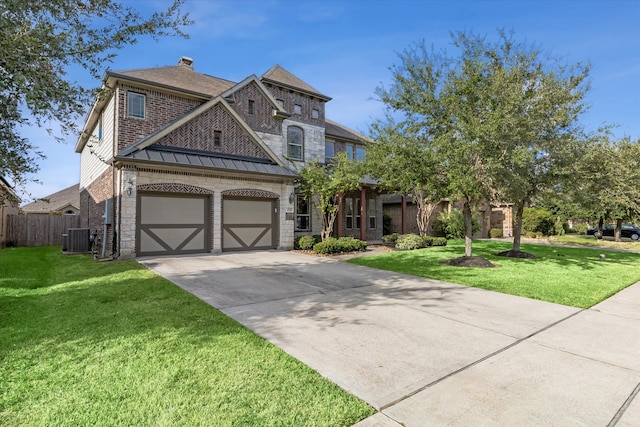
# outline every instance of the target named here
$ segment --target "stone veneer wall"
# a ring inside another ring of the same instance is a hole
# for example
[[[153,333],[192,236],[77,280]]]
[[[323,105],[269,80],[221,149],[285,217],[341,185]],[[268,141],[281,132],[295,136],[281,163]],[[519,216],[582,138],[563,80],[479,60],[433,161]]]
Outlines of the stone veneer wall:
[[[212,240],[211,245],[213,254],[222,251],[222,229],[221,225],[222,215],[222,192],[230,190],[246,190],[250,189],[271,192],[279,195],[279,248],[284,250],[293,248],[294,230],[294,220],[285,218],[287,213],[293,214],[294,208],[293,204],[289,204],[289,196],[294,187],[290,183],[258,178],[234,178],[210,174],[155,171],[151,169],[132,170],[123,170],[122,182],[126,183],[130,179],[135,188],[152,184],[178,184],[195,187],[211,191],[213,201],[212,228]],[[136,189],[130,196],[124,195],[121,202],[121,209],[122,215],[120,229],[120,255],[124,258],[135,257],[136,221]]]
[[[301,128],[304,133],[304,145],[303,149],[305,162],[314,161],[324,162],[325,156],[325,131],[324,127],[315,126],[287,119],[283,121],[282,130],[282,135],[275,135],[266,133],[256,132],[275,154],[287,165],[292,164],[285,157],[287,154],[287,131],[289,126],[293,126]],[[303,162],[293,161],[294,167]]]

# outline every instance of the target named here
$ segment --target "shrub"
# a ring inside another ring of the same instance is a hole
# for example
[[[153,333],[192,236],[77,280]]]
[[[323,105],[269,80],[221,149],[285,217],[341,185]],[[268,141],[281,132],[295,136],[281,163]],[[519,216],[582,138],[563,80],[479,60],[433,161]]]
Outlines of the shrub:
[[[342,237],[338,239],[330,237],[323,242],[316,243],[313,247],[314,252],[321,254],[332,254],[348,252],[363,251],[367,248],[367,242],[349,237]]]
[[[386,234],[390,234],[391,228],[392,217],[385,211],[383,211],[383,234],[388,235]]]
[[[523,212],[522,229],[525,233],[528,232],[540,233],[543,235],[549,235],[553,233],[555,229],[555,219],[552,213],[542,208],[525,208]]]
[[[490,228],[489,234],[491,238],[499,238],[503,237],[503,229],[493,228],[491,230]]]
[[[393,243],[395,244],[397,240],[400,235],[399,233],[391,233],[393,234],[381,236],[383,237],[382,238],[383,243]]]
[[[446,246],[447,244],[447,239],[443,237],[432,237],[431,244],[431,246]]]
[[[426,247],[424,238],[416,234],[411,233],[409,234],[401,235],[397,238],[396,242],[395,247],[399,249],[403,249],[412,250],[421,248]]]
[[[578,224],[574,224],[573,228],[569,229],[569,233],[584,234],[582,235],[587,234],[588,226],[585,224],[582,223]]]
[[[448,239],[460,239],[465,237],[463,212],[459,209],[452,209],[451,212],[441,212],[434,225],[437,235],[446,237]],[[480,219],[478,214],[474,214],[472,217],[472,232],[474,233],[480,230]]]
[[[314,238],[313,236],[308,235],[306,236],[301,236],[298,240],[298,247],[303,250],[307,250],[312,249],[315,244],[317,243]]]

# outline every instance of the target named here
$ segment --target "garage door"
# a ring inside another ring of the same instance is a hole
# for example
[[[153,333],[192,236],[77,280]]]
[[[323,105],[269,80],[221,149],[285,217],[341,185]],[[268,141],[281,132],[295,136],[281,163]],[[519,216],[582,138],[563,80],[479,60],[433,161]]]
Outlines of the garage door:
[[[246,199],[224,198],[223,203],[223,219],[222,223],[223,237],[222,247],[223,251],[251,250],[264,249],[275,249],[277,245],[277,207],[274,199]]]
[[[210,241],[209,218],[209,197],[200,195],[187,195],[147,194],[139,193],[139,218],[137,226],[137,252],[138,256],[200,253],[209,252]]]

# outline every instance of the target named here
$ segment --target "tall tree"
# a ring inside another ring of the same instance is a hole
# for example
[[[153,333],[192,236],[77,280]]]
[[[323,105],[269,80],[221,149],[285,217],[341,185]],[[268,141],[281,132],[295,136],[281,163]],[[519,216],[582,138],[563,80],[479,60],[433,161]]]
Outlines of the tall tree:
[[[616,229],[614,235],[616,241],[621,241],[621,228],[623,221],[637,220],[640,216],[640,168],[638,168],[638,158],[640,158],[640,139],[634,142],[629,138],[624,138],[620,140],[610,140],[607,136],[592,139],[586,148],[582,157],[577,165],[577,172],[575,177],[569,185],[574,199],[582,206],[582,210],[590,217],[597,220],[601,233],[604,220],[616,221]]]
[[[70,79],[68,72],[78,65],[96,80],[116,55],[117,51],[137,42],[139,36],[149,36],[156,40],[161,37],[175,35],[187,37],[181,29],[192,22],[179,10],[185,0],[175,0],[166,11],[154,13],[147,18],[130,6],[126,6],[115,0],[51,0],[45,1],[23,0],[0,0],[0,174],[20,185],[31,179],[38,170],[37,162],[45,157],[45,149],[21,135],[21,128],[27,126],[45,127],[54,138],[61,140],[70,135],[78,135],[77,120],[84,113],[98,94],[96,88],[90,88]]]
[[[493,162],[491,174],[494,178],[498,196],[514,204],[514,240],[512,250],[505,254],[519,256],[523,213],[524,207],[530,204],[544,191],[575,175],[576,162],[584,148],[586,138],[578,121],[580,115],[586,108],[583,99],[588,87],[587,80],[590,67],[579,64],[571,65],[562,64],[559,60],[543,53],[537,48],[514,42],[510,36],[501,31],[499,41],[491,52],[489,65],[492,81],[492,124],[487,129],[487,139],[496,147],[497,161]]]
[[[359,187],[362,177],[361,168],[343,152],[338,154],[330,165],[317,162],[309,162],[297,171],[300,176],[299,190],[318,209],[322,219],[322,226],[321,237],[323,241],[332,234],[336,217],[339,211],[339,206],[346,193]]]
[[[439,201],[446,196],[445,190],[446,186],[444,172],[429,143],[428,139],[415,135],[402,128],[402,124],[395,123],[392,117],[388,117],[383,121],[376,121],[371,127],[372,137],[376,142],[368,146],[365,167],[369,175],[379,181],[381,187],[403,195],[409,195],[416,204],[417,209],[416,220],[420,235],[427,236],[433,213]]]

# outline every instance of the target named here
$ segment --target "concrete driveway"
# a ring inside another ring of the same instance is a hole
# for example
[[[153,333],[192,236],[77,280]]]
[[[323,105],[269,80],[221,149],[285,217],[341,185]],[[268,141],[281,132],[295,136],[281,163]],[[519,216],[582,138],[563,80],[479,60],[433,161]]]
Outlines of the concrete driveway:
[[[141,263],[230,316],[379,410],[378,414],[358,424],[362,426],[488,425],[640,426],[640,352],[640,285],[636,284],[589,311],[348,264],[335,259],[316,257],[290,252],[266,251],[258,252],[182,257],[140,258]]]

